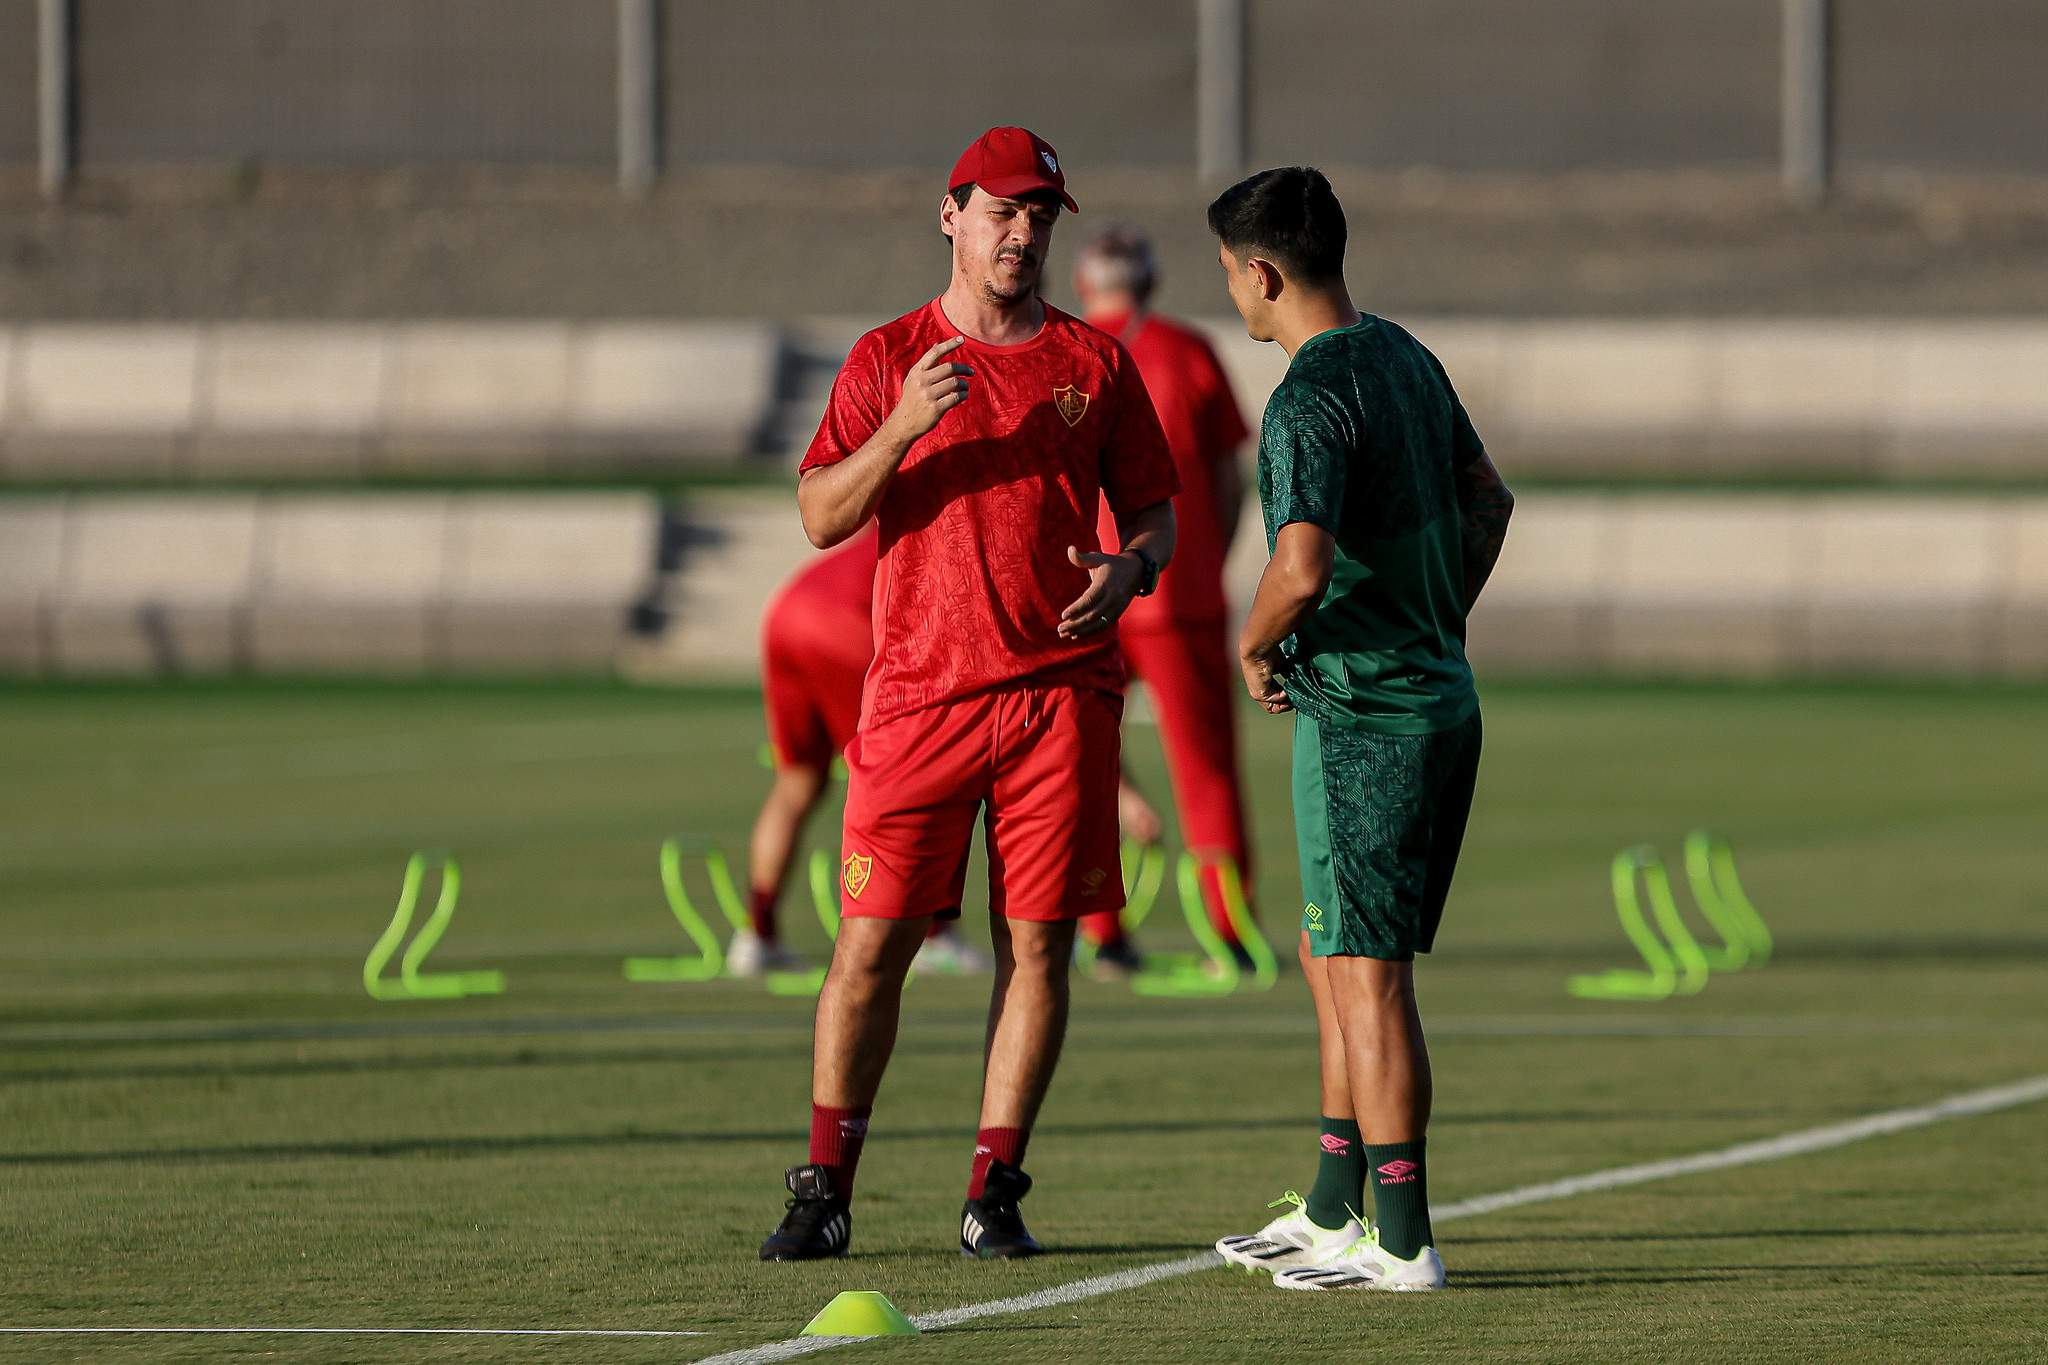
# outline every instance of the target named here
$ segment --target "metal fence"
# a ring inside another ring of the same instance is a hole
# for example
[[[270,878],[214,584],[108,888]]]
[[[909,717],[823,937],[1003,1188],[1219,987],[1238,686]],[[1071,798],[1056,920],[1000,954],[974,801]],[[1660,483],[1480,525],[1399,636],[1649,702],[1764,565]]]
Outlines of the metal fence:
[[[2039,98],[2037,72],[2048,60],[2048,4],[2030,0],[1292,0],[1041,0],[1025,15],[998,7],[933,9],[904,0],[69,0],[0,0],[0,161],[41,159],[53,190],[73,170],[171,163],[615,165],[631,187],[667,171],[714,165],[923,166],[953,154],[965,127],[1025,121],[1089,163],[1226,176],[1248,165],[1307,159],[1335,166],[1536,172],[1644,168],[1767,169],[1780,164],[1794,188],[1815,189],[1829,167],[2048,175],[2048,102]]]

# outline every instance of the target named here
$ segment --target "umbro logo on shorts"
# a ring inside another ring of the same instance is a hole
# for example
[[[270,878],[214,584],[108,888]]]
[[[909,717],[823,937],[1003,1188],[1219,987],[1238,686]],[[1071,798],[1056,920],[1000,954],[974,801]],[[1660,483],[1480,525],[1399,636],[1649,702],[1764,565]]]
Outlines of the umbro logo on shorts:
[[[1304,917],[1310,929],[1320,929],[1322,926],[1323,910],[1313,903],[1306,903],[1304,911]]]

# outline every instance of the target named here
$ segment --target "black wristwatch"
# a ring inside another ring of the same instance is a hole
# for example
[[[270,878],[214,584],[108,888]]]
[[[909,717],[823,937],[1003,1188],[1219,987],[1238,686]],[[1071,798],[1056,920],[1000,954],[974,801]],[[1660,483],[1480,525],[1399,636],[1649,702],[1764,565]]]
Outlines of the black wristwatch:
[[[1140,582],[1134,592],[1134,596],[1145,597],[1152,595],[1156,588],[1161,574],[1161,566],[1150,558],[1143,550],[1134,547],[1129,552],[1139,559],[1142,567]]]

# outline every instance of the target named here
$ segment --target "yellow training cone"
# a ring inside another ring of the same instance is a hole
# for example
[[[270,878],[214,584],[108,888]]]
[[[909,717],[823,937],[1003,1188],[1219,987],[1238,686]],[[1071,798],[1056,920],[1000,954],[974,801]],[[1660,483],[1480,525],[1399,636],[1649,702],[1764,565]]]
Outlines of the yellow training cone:
[[[920,1331],[884,1294],[874,1291],[846,1291],[839,1294],[802,1329],[802,1336],[857,1337],[915,1335]]]

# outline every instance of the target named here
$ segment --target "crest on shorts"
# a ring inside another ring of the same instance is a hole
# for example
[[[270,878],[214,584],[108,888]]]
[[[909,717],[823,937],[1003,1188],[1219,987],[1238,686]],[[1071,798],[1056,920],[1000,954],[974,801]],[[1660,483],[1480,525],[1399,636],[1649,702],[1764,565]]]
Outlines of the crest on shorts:
[[[1076,426],[1085,414],[1092,395],[1078,390],[1076,386],[1070,383],[1063,386],[1055,387],[1052,392],[1056,410],[1069,427]]]
[[[1098,891],[1107,879],[1108,874],[1105,869],[1099,867],[1088,870],[1081,878],[1084,889],[1084,894],[1093,895]]]
[[[873,857],[850,853],[843,861],[843,882],[847,894],[857,900],[871,880]]]

